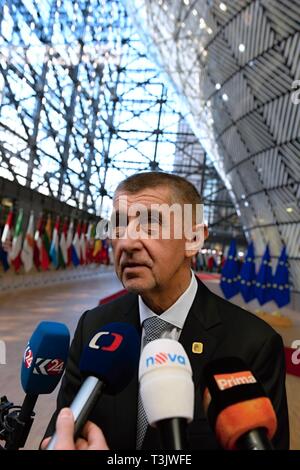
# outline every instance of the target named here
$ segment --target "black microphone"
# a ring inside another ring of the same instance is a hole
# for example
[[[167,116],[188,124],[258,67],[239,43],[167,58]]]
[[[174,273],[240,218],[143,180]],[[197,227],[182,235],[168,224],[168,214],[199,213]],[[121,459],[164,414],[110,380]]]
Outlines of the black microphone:
[[[32,425],[34,417],[34,408],[39,395],[52,393],[62,376],[68,354],[70,337],[68,329],[64,324],[56,322],[45,322],[40,323],[32,335],[25,350],[23,360],[21,372],[21,382],[26,395],[21,407],[15,406],[6,399],[6,397],[2,397],[0,403],[0,437],[6,441],[5,450],[17,450],[24,446]]]
[[[103,392],[110,394],[115,394],[121,392],[129,383],[137,370],[140,350],[140,338],[136,330],[132,325],[125,323],[111,323],[102,327],[100,331],[94,334],[89,343],[83,351],[80,362],[79,368],[85,379],[73,401],[70,407],[73,413],[75,423],[74,436],[74,440],[78,437],[91,412],[97,403]],[[54,450],[57,438],[55,432],[45,450]]]
[[[140,393],[143,405],[149,424],[154,427],[157,428],[162,448],[172,450],[184,450],[188,448],[187,435],[187,424],[192,421],[194,408],[194,385],[192,379],[192,372],[190,363],[187,355],[183,347],[179,342],[172,339],[162,338],[150,342],[145,346],[141,355],[139,369]]]
[[[277,424],[277,418],[271,402],[259,381],[240,358],[229,357],[215,360],[208,364],[203,370],[206,387],[203,399],[205,412],[218,440],[223,448],[230,450],[274,450],[271,440],[276,432]]]

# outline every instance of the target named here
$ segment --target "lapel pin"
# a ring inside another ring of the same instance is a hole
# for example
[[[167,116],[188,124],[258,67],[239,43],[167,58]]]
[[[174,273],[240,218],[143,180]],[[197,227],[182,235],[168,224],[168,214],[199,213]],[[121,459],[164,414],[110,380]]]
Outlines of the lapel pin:
[[[193,342],[192,347],[192,352],[195,354],[201,354],[203,351],[203,343],[201,342]]]

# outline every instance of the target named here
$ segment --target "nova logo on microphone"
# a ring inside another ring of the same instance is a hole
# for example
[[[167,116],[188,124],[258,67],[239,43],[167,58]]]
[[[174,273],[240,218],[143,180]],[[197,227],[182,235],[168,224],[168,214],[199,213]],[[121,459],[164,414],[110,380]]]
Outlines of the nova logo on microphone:
[[[170,353],[162,352],[161,352],[146,358],[146,367],[152,366],[155,365],[162,365],[173,364],[177,363],[181,365],[185,365],[186,364],[186,360],[184,356]]]
[[[120,346],[123,340],[123,336],[121,334],[110,332],[99,332],[92,338],[89,344],[89,347],[93,349],[99,349],[105,351],[113,352],[117,350]],[[97,344],[99,342],[104,344],[101,345]],[[99,341],[100,337],[102,339]]]
[[[227,374],[220,374],[214,375],[214,377],[218,386],[220,390],[223,390],[231,388],[235,386],[246,384],[256,383],[257,382],[255,378],[250,371],[242,371],[244,372],[239,372]]]

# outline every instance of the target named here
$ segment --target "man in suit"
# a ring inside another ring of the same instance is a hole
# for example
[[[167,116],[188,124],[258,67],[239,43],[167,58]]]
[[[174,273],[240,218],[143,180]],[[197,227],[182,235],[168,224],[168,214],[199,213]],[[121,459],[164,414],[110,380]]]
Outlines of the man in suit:
[[[202,371],[205,364],[214,359],[229,356],[240,357],[261,381],[273,404],[278,420],[278,428],[273,440],[274,446],[279,449],[289,449],[289,429],[285,385],[285,362],[281,337],[267,324],[253,315],[217,296],[195,277],[191,270],[191,258],[198,252],[209,233],[199,218],[198,208],[202,203],[195,186],[178,176],[155,172],[134,174],[119,184],[113,202],[115,219],[112,236],[116,273],[129,293],[111,302],[85,312],[79,321],[70,350],[66,371],[58,397],[57,409],[47,429],[46,436],[53,434],[57,412],[62,408],[69,405],[77,392],[82,381],[78,366],[81,352],[95,331],[110,322],[127,322],[135,326],[141,334],[142,343],[145,338],[147,321],[154,318],[163,320],[166,332],[171,332],[185,348],[191,363],[195,388],[195,404],[194,419],[188,430],[190,449],[215,449],[219,446],[204,414],[200,390],[203,384]],[[101,428],[110,448],[115,450],[140,448],[145,449],[159,449],[159,443],[156,430],[149,427],[141,439],[140,411],[138,414],[138,381],[136,376],[129,385],[116,396],[102,396],[89,419]],[[183,208],[190,207],[191,211],[184,211],[184,217],[178,217],[178,212],[168,211],[174,203]],[[192,348],[194,343],[202,343],[203,349],[200,354]],[[183,234],[177,235],[183,227]]]

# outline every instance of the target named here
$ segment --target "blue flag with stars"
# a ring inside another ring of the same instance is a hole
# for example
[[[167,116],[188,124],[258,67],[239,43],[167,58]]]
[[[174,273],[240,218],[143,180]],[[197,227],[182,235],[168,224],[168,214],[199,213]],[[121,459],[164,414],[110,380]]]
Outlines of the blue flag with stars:
[[[254,243],[250,242],[248,246],[247,252],[244,263],[241,269],[240,274],[240,291],[243,298],[246,304],[255,298],[256,271],[255,266],[255,260]]]
[[[272,270],[270,252],[269,247],[267,244],[265,252],[262,259],[261,265],[257,274],[255,290],[255,295],[261,305],[273,300],[273,293],[272,286],[273,282],[272,275]]]
[[[223,292],[226,299],[229,299],[239,293],[239,266],[237,260],[236,244],[235,240],[232,240],[230,245],[227,259],[221,272],[221,279],[220,286]]]
[[[290,302],[290,290],[289,277],[288,258],[285,245],[280,255],[275,273],[273,280],[273,298],[279,308],[288,305]]]

